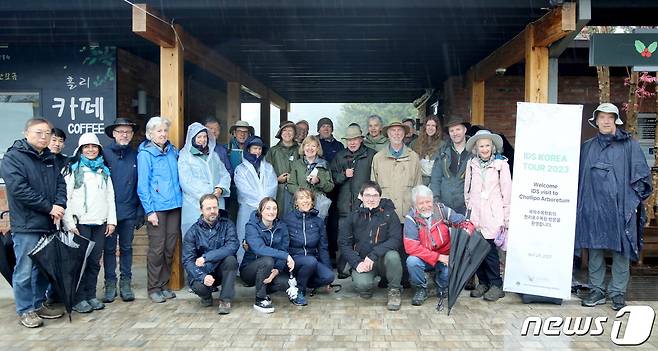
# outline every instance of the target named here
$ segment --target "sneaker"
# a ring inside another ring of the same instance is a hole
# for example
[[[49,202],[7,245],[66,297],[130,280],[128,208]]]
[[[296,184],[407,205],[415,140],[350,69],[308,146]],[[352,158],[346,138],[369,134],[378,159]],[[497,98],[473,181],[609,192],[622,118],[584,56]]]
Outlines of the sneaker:
[[[426,288],[421,287],[417,287],[413,296],[411,304],[415,306],[421,306],[428,297],[427,290]]]
[[[116,281],[107,281],[106,279],[105,284],[105,290],[104,295],[102,301],[105,303],[112,303],[115,299],[117,295],[116,285]]]
[[[371,291],[366,291],[362,292],[359,292],[359,296],[364,299],[371,299],[373,296],[373,292]]]
[[[479,298],[483,296],[489,290],[489,286],[485,284],[478,284],[475,288],[475,289],[470,292],[470,296],[474,298]]]
[[[125,302],[135,301],[135,296],[132,290],[131,285],[131,281],[127,279],[121,279],[119,285],[119,292],[121,299]]]
[[[228,301],[219,300],[219,304],[217,313],[221,315],[229,314],[231,311],[231,303],[232,302]]]
[[[586,298],[581,301],[581,305],[587,307],[593,307],[597,305],[601,305],[606,303],[606,297],[604,293],[598,289],[593,289]]]
[[[149,297],[153,303],[164,303],[166,300],[162,293],[163,292],[157,291],[150,294],[149,293]]]
[[[176,298],[176,294],[172,291],[168,289],[164,290],[162,290],[161,295],[166,299],[171,299]]]
[[[441,290],[437,292],[437,308],[436,306],[437,311],[442,311],[444,308],[445,302],[446,298],[447,300],[448,294],[447,290]]]
[[[41,317],[38,316],[35,312],[36,311],[30,311],[22,314],[21,314],[19,318],[22,325],[28,328],[35,328],[39,327],[43,325],[43,321]]]
[[[499,287],[494,285],[489,288],[489,289],[484,295],[484,300],[494,302],[501,298],[505,296],[505,294],[501,287]]]
[[[305,297],[305,294],[300,290],[298,293],[296,298],[291,300],[292,303],[297,306],[307,306],[307,301]]]
[[[626,306],[624,295],[616,295],[611,298],[612,300],[612,309],[616,311],[618,311],[622,309],[622,308]]]
[[[89,300],[88,299],[87,302],[94,310],[101,310],[105,308],[105,306],[101,301],[96,298],[93,298]]]
[[[71,308],[75,311],[79,313],[89,313],[93,311],[93,309],[91,305],[86,301],[82,300],[84,301],[81,301]]]
[[[45,319],[56,319],[61,317],[64,315],[64,311],[60,309],[56,308],[53,307],[46,304],[43,304],[41,308],[37,309],[35,312],[40,318]]]
[[[261,299],[256,301],[254,305],[254,309],[260,312],[265,313],[273,313],[274,311],[274,307],[272,303],[271,299],[268,295],[265,299]]]
[[[213,301],[212,296],[208,296],[207,298],[203,298],[203,296],[200,300],[200,303],[202,307],[210,307],[213,305]]]
[[[401,305],[401,289],[397,288],[393,288],[389,289],[388,294],[387,309],[390,311],[397,311],[400,309]]]

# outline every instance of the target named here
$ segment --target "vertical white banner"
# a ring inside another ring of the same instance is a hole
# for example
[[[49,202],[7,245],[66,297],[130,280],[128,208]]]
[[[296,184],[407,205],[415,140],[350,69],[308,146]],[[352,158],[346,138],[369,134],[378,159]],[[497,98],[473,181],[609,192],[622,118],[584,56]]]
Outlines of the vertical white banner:
[[[566,299],[570,298],[578,184],[580,139],[581,135],[582,105],[521,103],[517,104],[517,112],[512,196],[504,284],[504,290],[514,292]]]

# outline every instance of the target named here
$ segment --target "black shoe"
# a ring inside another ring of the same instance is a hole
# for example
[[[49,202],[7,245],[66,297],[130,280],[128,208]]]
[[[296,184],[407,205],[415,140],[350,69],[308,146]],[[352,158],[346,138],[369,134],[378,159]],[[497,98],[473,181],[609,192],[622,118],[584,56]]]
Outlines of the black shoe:
[[[472,277],[472,278],[468,280],[464,288],[464,290],[469,291],[471,291],[475,289],[476,287],[475,276]]]
[[[605,294],[598,289],[593,289],[586,298],[581,301],[581,305],[587,307],[593,307],[597,305],[601,305],[606,303],[606,298]]]
[[[411,304],[415,306],[421,306],[424,302],[428,298],[427,289],[422,287],[418,287],[415,291]]]
[[[494,302],[501,298],[505,296],[505,294],[501,287],[495,286],[495,285],[490,287],[488,291],[484,294],[484,300]]]
[[[213,305],[213,301],[212,296],[208,296],[210,297],[204,298],[199,299],[201,300],[200,303],[202,307],[209,307]]]
[[[475,298],[479,298],[483,296],[489,289],[489,286],[481,283],[476,286],[475,289],[470,292],[470,296]]]
[[[612,309],[616,311],[618,311],[624,307],[626,306],[624,295],[616,295],[611,298],[612,300]]]

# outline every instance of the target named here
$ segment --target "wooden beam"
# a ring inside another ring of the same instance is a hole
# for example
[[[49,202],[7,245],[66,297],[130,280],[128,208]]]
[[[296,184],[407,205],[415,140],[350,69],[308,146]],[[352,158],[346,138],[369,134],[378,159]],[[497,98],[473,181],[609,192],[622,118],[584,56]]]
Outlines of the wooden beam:
[[[523,31],[507,42],[477,64],[472,67],[474,78],[475,81],[486,80],[494,76],[497,68],[506,68],[523,60],[525,56],[525,49],[526,45],[525,40],[528,35],[528,31],[533,30],[534,46],[547,46],[556,41],[566,36],[576,28],[576,17],[575,4],[571,3],[567,3],[560,7],[556,7],[536,21],[528,25]],[[528,29],[531,27],[535,29]]]
[[[286,109],[281,109],[279,110],[280,114],[279,119],[280,124],[288,120],[288,110]]]
[[[132,7],[132,28],[133,32],[152,42],[161,47],[172,48],[174,47],[176,41],[175,34],[171,26],[148,14],[149,13],[159,17],[159,13],[151,7],[145,4],[137,4]]]
[[[262,139],[266,145],[270,145],[270,133],[271,117],[270,119],[271,111],[271,105],[269,99],[263,99],[260,104],[260,135]]]
[[[241,119],[241,110],[240,91],[241,91],[239,82],[227,82],[227,127],[229,128]]]
[[[526,36],[525,43],[525,102],[548,103],[548,90],[549,86],[548,77],[549,53],[548,47],[535,45],[535,33],[533,29],[534,25],[530,25],[525,32]]]
[[[484,125],[484,109],[485,87],[485,81],[475,81],[471,83],[471,124]]]

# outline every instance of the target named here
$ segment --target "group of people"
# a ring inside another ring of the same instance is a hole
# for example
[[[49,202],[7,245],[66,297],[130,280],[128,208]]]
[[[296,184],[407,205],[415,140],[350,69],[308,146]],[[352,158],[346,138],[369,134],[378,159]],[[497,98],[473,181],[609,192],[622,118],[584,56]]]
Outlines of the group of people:
[[[95,242],[77,293],[74,311],[85,313],[100,309],[120,295],[125,302],[135,299],[131,287],[132,241],[135,229],[146,223],[149,242],[147,258],[148,292],[150,300],[159,304],[177,296],[169,287],[175,244],[182,235],[182,261],[189,286],[205,306],[213,306],[212,293],[220,289],[218,314],[230,314],[236,276],[255,289],[254,309],[268,314],[275,311],[270,294],[288,289],[291,277],[297,281],[297,292],[289,297],[294,305],[307,306],[307,289],[329,287],[336,277],[335,266],[340,277],[351,276],[355,290],[365,299],[371,298],[376,285],[388,288],[387,309],[400,310],[402,287],[409,283],[414,288],[411,305],[421,305],[430,296],[427,272],[433,277],[439,301],[447,297],[451,227],[480,232],[491,246],[476,274],[479,282],[469,295],[494,302],[503,296],[499,250],[494,239],[507,231],[510,213],[511,175],[501,136],[483,129],[468,138],[466,121],[453,117],[444,122],[437,116],[427,116],[417,137],[412,126],[415,120],[394,121],[385,126],[380,116],[367,117],[368,133],[364,136],[358,123],[350,124],[342,143],[333,137],[333,122],[328,118],[319,119],[316,135],[308,135],[308,122],[282,122],[275,136],[280,141],[270,149],[247,122],[239,121],[230,127],[231,140],[226,146],[218,143],[222,126],[214,117],[188,127],[184,146],[180,150],[169,141],[170,121],[156,116],[146,123],[146,139],[135,149],[130,145],[138,125],[120,117],[104,131],[114,141],[104,148],[94,133],[83,134],[71,158],[60,156],[66,136],[44,119],[32,119],[26,123],[24,139],[17,140],[4,157],[1,172],[7,188],[17,263],[13,279],[17,314],[25,327],[40,327],[43,318],[57,318],[62,314],[46,301],[58,298],[27,255],[41,235],[52,231],[55,224]],[[599,129],[602,146],[631,141],[609,127],[608,115],[619,117],[603,107],[594,112],[592,125]],[[596,294],[586,305],[605,303],[600,262],[593,280]],[[102,301],[95,296],[102,255],[105,272],[105,289]],[[623,300],[625,285],[613,272],[613,290]],[[576,246],[595,249],[616,248],[580,240],[577,232]],[[651,186],[645,184],[631,204],[637,206]],[[581,223],[593,225],[592,211],[582,211]],[[120,277],[117,290],[116,261],[117,241],[120,253]],[[618,272],[629,262],[614,256]],[[603,255],[590,255],[590,260],[602,260]]]

